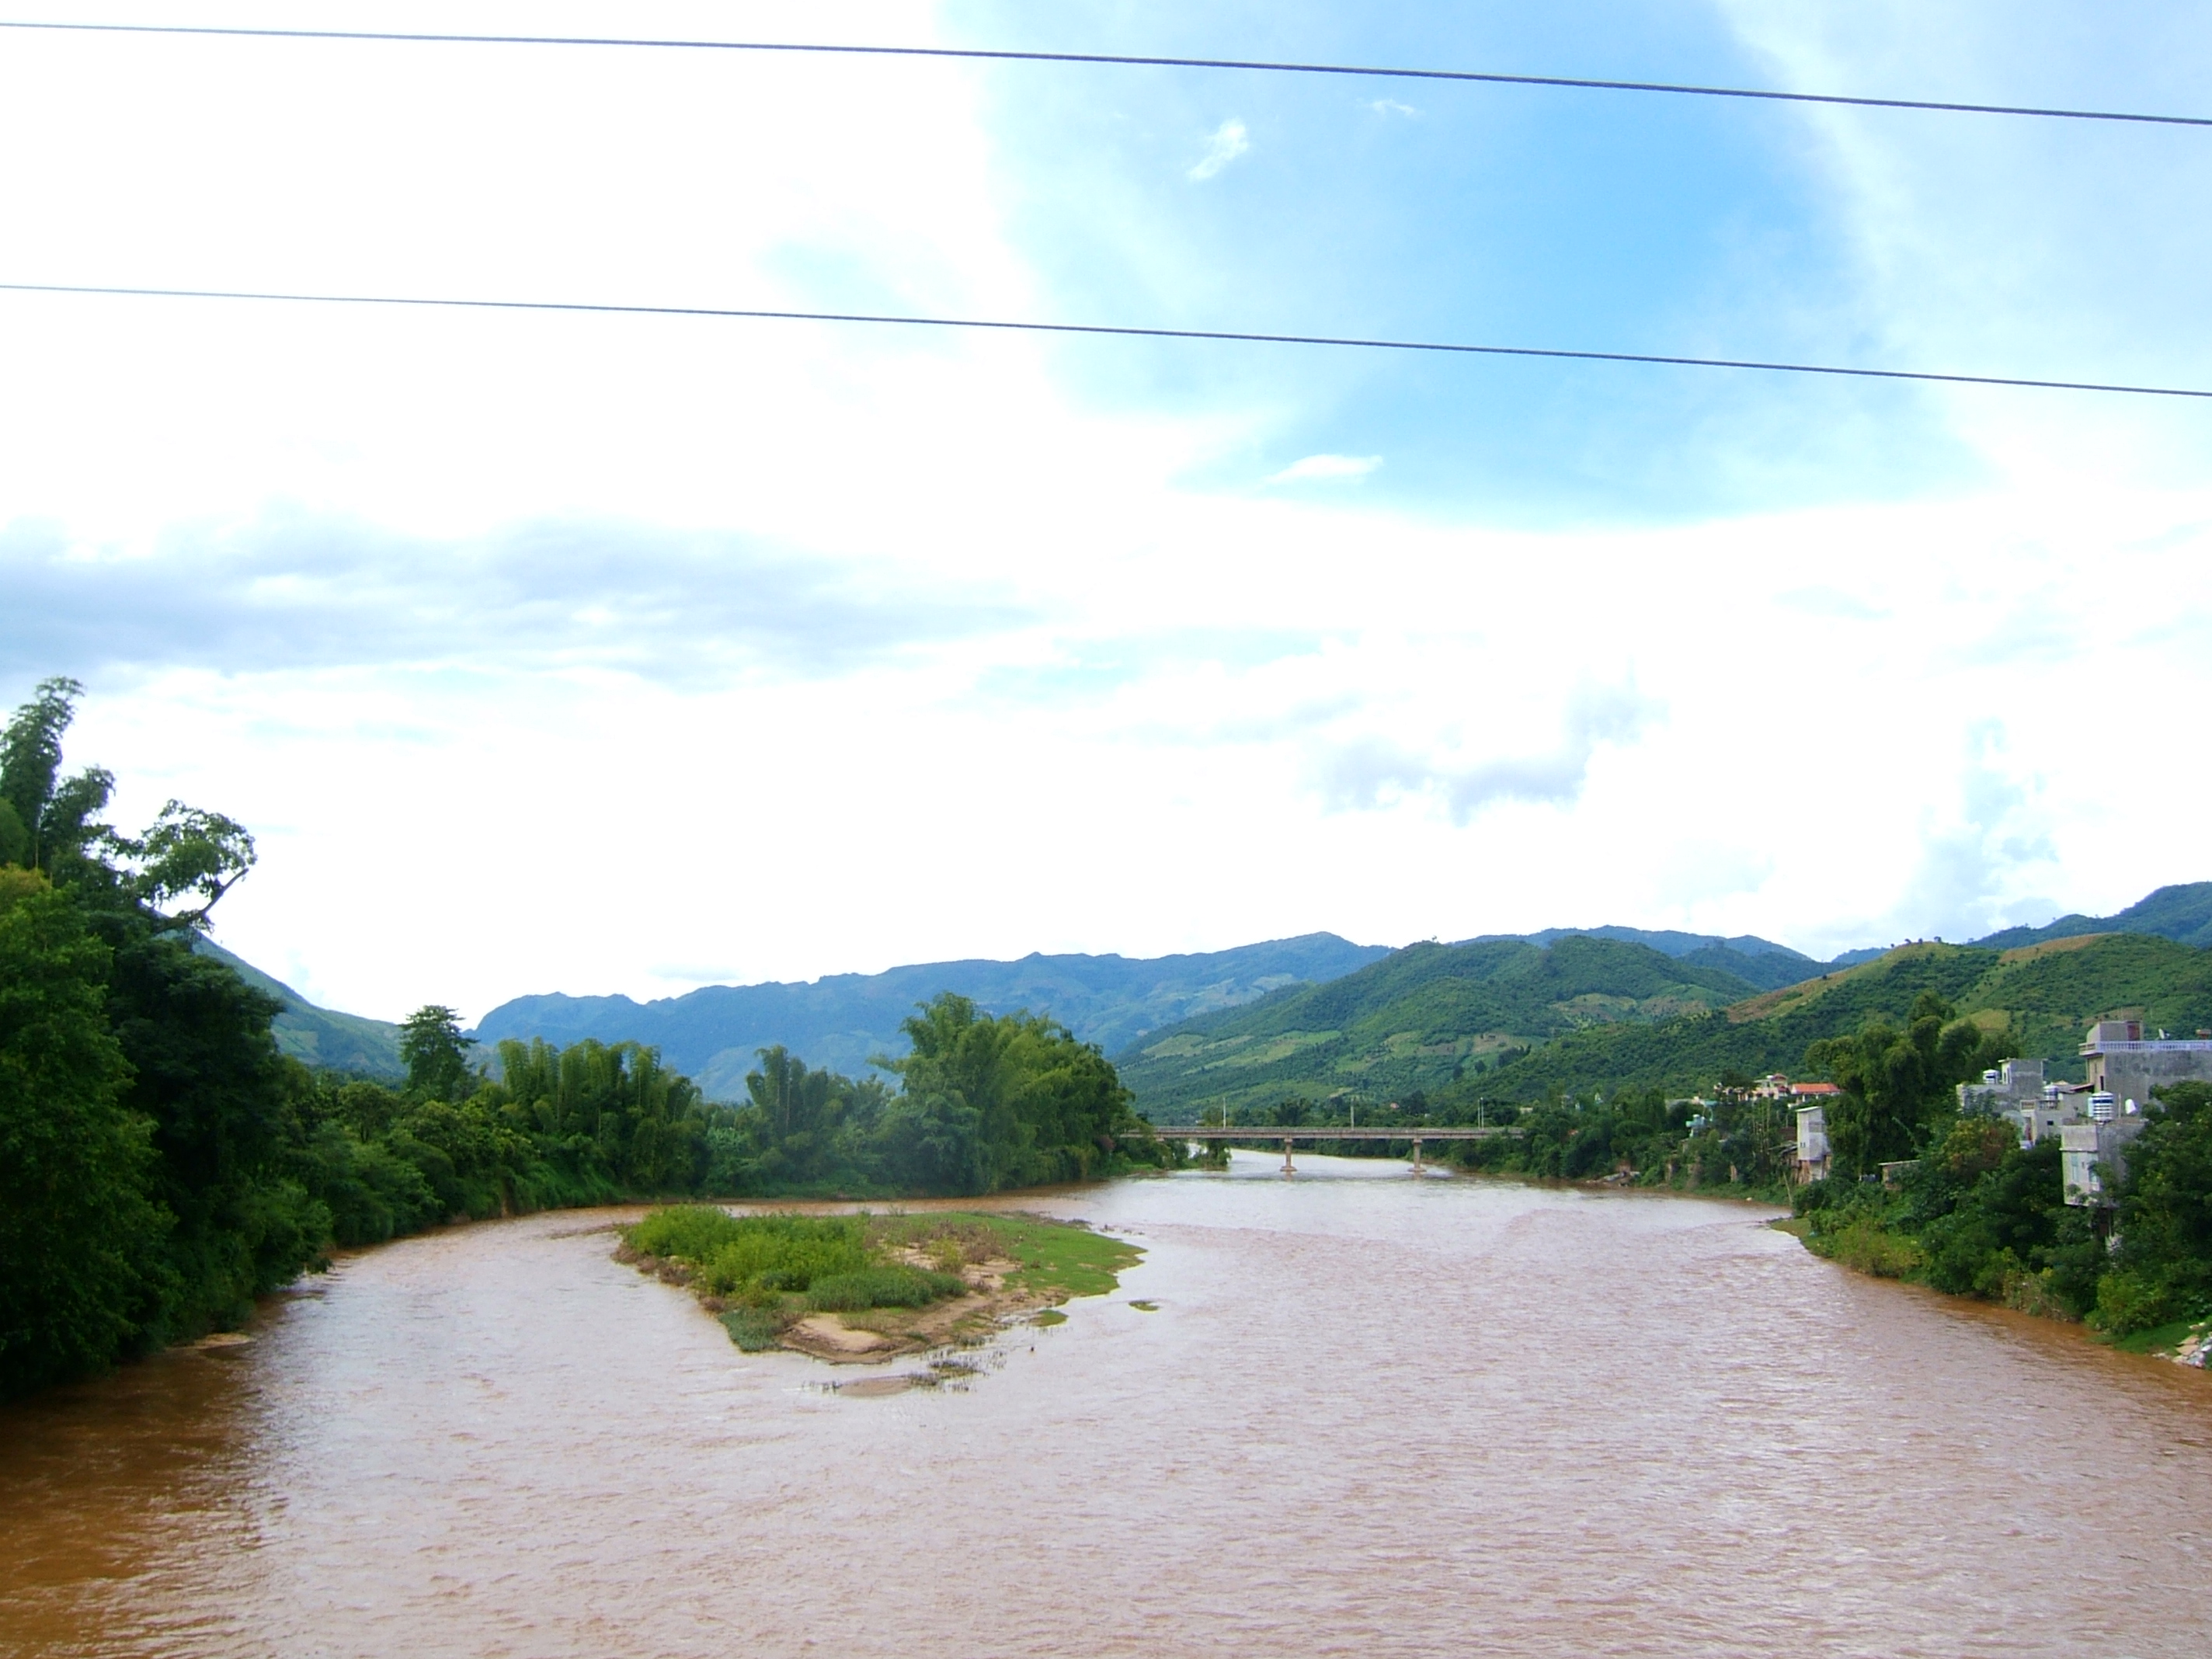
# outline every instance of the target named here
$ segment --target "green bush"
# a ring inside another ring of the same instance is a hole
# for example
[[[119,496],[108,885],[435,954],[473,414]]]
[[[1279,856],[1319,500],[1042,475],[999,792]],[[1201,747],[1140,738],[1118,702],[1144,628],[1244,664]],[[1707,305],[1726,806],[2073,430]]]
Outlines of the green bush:
[[[1913,1241],[1886,1230],[1878,1217],[1872,1213],[1857,1213],[1838,1229],[1811,1236],[1807,1242],[1819,1253],[1855,1270],[1882,1277],[1908,1278],[1925,1265],[1925,1252]]]
[[[720,1209],[711,1206],[678,1206],[653,1210],[623,1233],[626,1243],[640,1252],[701,1265],[721,1246],[739,1236],[740,1222]]]
[[[775,1314],[758,1308],[744,1307],[729,1310],[720,1316],[721,1322],[734,1344],[742,1351],[749,1352],[761,1352],[774,1348],[777,1345],[782,1322]]]
[[[777,1213],[734,1218],[713,1206],[685,1206],[655,1210],[624,1232],[625,1241],[639,1251],[687,1262],[695,1269],[696,1285],[708,1295],[744,1296],[765,1291],[805,1292],[819,1279],[862,1270],[872,1266],[863,1217],[817,1218]]]
[[[816,1311],[849,1312],[882,1307],[919,1307],[964,1294],[969,1287],[958,1275],[896,1264],[872,1267],[821,1278],[813,1284],[808,1300]]]
[[[2124,1267],[2106,1273],[2098,1283],[2094,1306],[2087,1316],[2087,1322],[2099,1330],[2118,1335],[2155,1327],[2175,1316],[2173,1298],[2165,1285],[2142,1273]]]

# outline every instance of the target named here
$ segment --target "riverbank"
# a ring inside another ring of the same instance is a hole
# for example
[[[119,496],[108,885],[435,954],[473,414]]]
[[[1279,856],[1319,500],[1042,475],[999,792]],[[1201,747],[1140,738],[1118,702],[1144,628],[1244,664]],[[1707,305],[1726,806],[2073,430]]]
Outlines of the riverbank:
[[[834,1364],[876,1363],[940,1348],[979,1346],[1012,1322],[1057,1322],[1059,1305],[1076,1297],[1108,1294],[1143,1252],[1082,1224],[1019,1212],[945,1212],[824,1216],[781,1211],[735,1217],[713,1206],[659,1209],[620,1232],[615,1257],[666,1283],[688,1289],[745,1352],[784,1348]]]

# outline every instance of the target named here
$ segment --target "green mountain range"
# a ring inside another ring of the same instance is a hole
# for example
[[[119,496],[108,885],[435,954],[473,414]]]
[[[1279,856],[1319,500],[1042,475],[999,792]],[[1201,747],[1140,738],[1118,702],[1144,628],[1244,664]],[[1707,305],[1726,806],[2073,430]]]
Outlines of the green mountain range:
[[[811,982],[716,986],[641,1004],[625,996],[574,997],[555,994],[515,999],[488,1012],[473,1035],[481,1042],[539,1036],[560,1045],[592,1036],[605,1042],[636,1041],[659,1048],[667,1063],[696,1079],[712,1099],[740,1098],[760,1048],[781,1044],[811,1064],[858,1075],[873,1056],[906,1052],[901,1023],[921,1003],[948,989],[970,998],[994,1015],[1024,1009],[1062,1021],[1079,1038],[1113,1051],[1156,1027],[1209,1011],[1237,1007],[1286,986],[1338,977],[1386,954],[1382,947],[1358,945],[1331,933],[1316,933],[1215,952],[1133,959],[1115,955],[1031,955],[1016,961],[967,960],[902,966],[872,975],[831,975]]]
[[[1721,1070],[1792,1070],[1814,1037],[1853,1030],[1871,1012],[1900,1016],[1923,985],[1991,1019],[2002,1010],[2022,1031],[2027,1050],[2067,1065],[2087,1019],[2129,1010],[2177,1031],[2212,1025],[2201,963],[2212,942],[2212,882],[2163,888],[2112,917],[2070,916],[1961,945],[1849,952],[1824,964],[1771,941],[1612,927],[1417,945],[1395,952],[1322,933],[1215,952],[1147,959],[1075,955],[928,963],[799,983],[709,988],[658,1001],[552,994],[515,999],[484,1017],[476,1036],[645,1042],[720,1098],[739,1093],[757,1048],[780,1043],[813,1063],[857,1073],[872,1054],[902,1051],[898,1024],[916,1003],[950,988],[990,1010],[1047,1012],[1115,1054],[1144,1109],[1169,1122],[1225,1100],[1233,1107],[1346,1091],[1382,1099],[1446,1089],[1502,1097],[1650,1083],[1682,1093],[1712,1085]],[[312,1065],[389,1078],[403,1074],[396,1025],[325,1009],[209,940],[197,944],[285,1005],[273,1025],[283,1051]]]
[[[2045,1057],[2054,1077],[2079,1076],[2082,1028],[2101,1016],[2136,1017],[2181,1035],[2212,1024],[2212,884],[2165,888],[2111,918],[2073,917],[1965,945],[1913,945],[1877,953],[1853,952],[1824,965],[1753,940],[1731,941],[1613,928],[1409,948],[1324,986],[1292,987],[1245,1007],[1199,1017],[1150,1034],[1115,1057],[1144,1111],[1159,1122],[1191,1121],[1206,1106],[1249,1107],[1347,1092],[1385,1103],[1417,1091],[1443,1100],[1538,1098],[1554,1088],[1571,1093],[1656,1086],[1678,1097],[1712,1088],[1723,1072],[1796,1072],[1814,1039],[1856,1031],[1871,1015],[1903,1018],[1921,990],[1933,989],[1985,1024],[2010,1023],[2025,1055]]]
[[[1257,1106],[1297,1094],[1316,1099],[1346,1090],[1376,1100],[1399,1099],[1417,1090],[1430,1093],[1511,1063],[1524,1050],[1584,1028],[1670,1021],[1719,1009],[1750,996],[1757,988],[1736,973],[1620,939],[1567,933],[1545,946],[1518,939],[1412,945],[1334,981],[1281,991],[1249,1007],[1200,1017],[1149,1035],[1115,1058],[1141,1110],[1158,1122],[1193,1121],[1204,1106]]]
[[[1973,942],[1988,948],[2008,949],[2098,933],[2130,933],[2156,935],[2199,947],[2212,947],[2212,882],[2165,886],[2112,916],[2098,918],[2070,914],[2039,928],[2010,928]]]
[[[1702,1016],[1628,1028],[1576,1031],[1484,1079],[1483,1092],[1499,1098],[1528,1100],[1557,1089],[1567,1093],[1655,1088],[1678,1097],[1712,1089],[1723,1073],[1798,1073],[1811,1042],[1856,1031],[1874,1015],[1901,1022],[1921,991],[1934,990],[1986,1027],[2011,1024],[2021,1055],[2044,1059],[2053,1079],[2082,1077],[2078,1049],[2086,1026],[2101,1017],[2142,1018],[2147,1028],[2187,1036],[2212,1025],[2212,952],[2153,935],[2115,933],[2073,937],[2005,951],[1935,944],[1899,947],[1875,960]]]

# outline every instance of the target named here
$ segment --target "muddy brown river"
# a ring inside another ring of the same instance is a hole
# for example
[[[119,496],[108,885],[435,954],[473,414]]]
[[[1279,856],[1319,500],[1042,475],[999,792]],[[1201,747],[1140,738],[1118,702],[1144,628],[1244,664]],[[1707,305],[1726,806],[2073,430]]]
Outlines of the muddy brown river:
[[[2202,1656],[2212,1632],[2212,1381],[2179,1367],[2104,1352],[2069,1330],[1854,1277],[1814,1258],[1746,1207],[1648,1195],[1547,1191],[1302,1156],[1296,1181],[1243,1155],[1233,1170],[1027,1197],[1024,1205],[1121,1231],[1150,1252],[1112,1297],[1073,1303],[1066,1325],[1014,1335],[967,1389],[860,1399],[820,1385],[869,1374],[782,1354],[742,1355],[688,1297],[611,1261],[604,1213],[574,1212],[459,1229],[355,1255],[270,1307],[246,1344],[174,1354],[0,1413],[0,1653],[49,1655],[902,1655],[1745,1654]]]

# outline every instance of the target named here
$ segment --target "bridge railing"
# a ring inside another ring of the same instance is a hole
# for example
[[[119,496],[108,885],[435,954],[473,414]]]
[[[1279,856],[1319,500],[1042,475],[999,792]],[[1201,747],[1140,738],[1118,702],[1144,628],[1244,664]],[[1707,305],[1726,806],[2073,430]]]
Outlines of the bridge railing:
[[[1283,1174],[1295,1174],[1291,1147],[1296,1141],[1399,1141],[1411,1143],[1413,1170],[1417,1176],[1424,1173],[1423,1143],[1433,1140],[1475,1140],[1521,1135],[1524,1132],[1517,1127],[1459,1126],[1418,1127],[1401,1124],[1382,1126],[1221,1125],[1155,1125],[1155,1133],[1165,1138],[1216,1142],[1280,1142],[1284,1155]]]
[[[1465,1140],[1519,1136],[1525,1132],[1517,1127],[1419,1127],[1401,1124],[1387,1126],[1206,1125],[1162,1125],[1152,1126],[1158,1136],[1197,1140],[1353,1140],[1373,1141]]]

